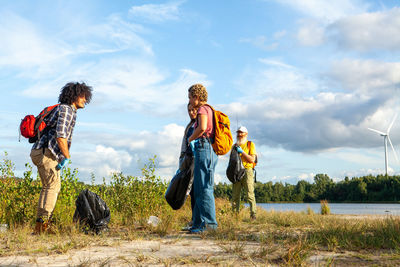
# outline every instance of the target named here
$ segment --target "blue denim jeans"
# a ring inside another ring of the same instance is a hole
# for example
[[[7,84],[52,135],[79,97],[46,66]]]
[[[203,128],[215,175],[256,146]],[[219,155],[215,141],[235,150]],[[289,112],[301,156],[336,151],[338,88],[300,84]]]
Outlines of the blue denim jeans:
[[[217,229],[217,224],[215,210],[215,202],[213,190],[214,190],[214,173],[218,158],[208,140],[204,138],[201,138],[197,140],[196,139],[194,157],[195,155],[194,172],[194,190],[195,204],[193,212],[193,229],[205,230],[206,228]]]

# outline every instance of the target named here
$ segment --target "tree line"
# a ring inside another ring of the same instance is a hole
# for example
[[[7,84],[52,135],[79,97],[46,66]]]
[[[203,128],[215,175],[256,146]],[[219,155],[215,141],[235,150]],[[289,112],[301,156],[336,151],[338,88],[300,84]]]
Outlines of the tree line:
[[[392,176],[380,175],[374,176],[370,175],[361,177],[354,177],[350,179],[346,176],[344,180],[335,183],[327,174],[316,174],[313,183],[303,180],[299,181],[295,185],[287,183],[278,182],[274,183],[270,182],[265,183],[255,182],[255,195],[257,203],[280,202],[318,202],[321,200],[327,200],[331,202],[395,202],[400,201],[400,176]],[[232,193],[232,184],[221,183],[215,186],[214,193],[216,197],[231,199]]]

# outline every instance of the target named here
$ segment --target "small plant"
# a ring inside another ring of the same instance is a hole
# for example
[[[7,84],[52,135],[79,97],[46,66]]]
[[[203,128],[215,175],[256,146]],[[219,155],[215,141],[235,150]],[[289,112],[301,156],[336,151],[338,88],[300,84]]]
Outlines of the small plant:
[[[328,201],[326,200],[322,200],[320,201],[321,207],[321,215],[329,215],[330,213],[330,208],[328,204]]]
[[[309,215],[314,215],[315,213],[313,209],[308,205],[307,207],[306,214]]]

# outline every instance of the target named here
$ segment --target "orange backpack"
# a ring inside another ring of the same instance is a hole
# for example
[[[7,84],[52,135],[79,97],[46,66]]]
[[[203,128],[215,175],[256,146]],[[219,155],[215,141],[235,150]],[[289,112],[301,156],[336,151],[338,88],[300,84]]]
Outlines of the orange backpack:
[[[232,133],[231,135],[230,126],[230,121],[227,115],[221,112],[214,109],[214,108],[207,104],[213,111],[214,117],[214,126],[215,134],[214,141],[212,144],[212,146],[214,150],[217,155],[224,155],[228,153],[231,149],[233,142]]]

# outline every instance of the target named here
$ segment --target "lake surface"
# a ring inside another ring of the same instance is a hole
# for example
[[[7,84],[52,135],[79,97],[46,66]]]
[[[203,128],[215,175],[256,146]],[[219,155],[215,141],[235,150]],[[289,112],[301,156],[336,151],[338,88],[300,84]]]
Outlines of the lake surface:
[[[354,215],[371,214],[375,214],[400,215],[400,204],[390,204],[360,203],[329,203],[331,214],[345,214]],[[321,206],[320,203],[257,203],[257,206],[261,207],[267,210],[284,211],[306,212],[307,208],[309,207],[316,213],[320,213]],[[248,206],[248,204],[245,205]]]

